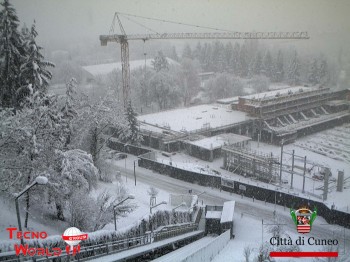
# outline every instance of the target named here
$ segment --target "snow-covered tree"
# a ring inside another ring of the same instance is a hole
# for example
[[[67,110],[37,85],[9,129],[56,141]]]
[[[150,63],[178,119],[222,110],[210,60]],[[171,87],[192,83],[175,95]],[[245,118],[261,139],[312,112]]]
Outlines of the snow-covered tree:
[[[202,49],[202,46],[200,42],[198,42],[193,52],[193,59],[197,59],[199,62],[201,58]],[[188,56],[187,59],[189,59]]]
[[[263,62],[262,69],[263,67],[262,73],[271,80],[272,80],[273,76],[275,75],[274,70],[273,63],[270,51],[268,49],[264,57]]]
[[[159,190],[154,187],[151,186],[147,191],[147,192],[150,197],[150,204],[151,206],[156,204],[157,203],[156,198],[159,192]]]
[[[62,149],[65,142],[65,132],[66,126],[56,102],[52,97],[42,96],[37,92],[27,97],[28,101],[21,110],[17,110],[15,114],[8,110],[3,110],[1,116],[0,122],[2,123],[1,128],[2,134],[0,138],[0,167],[1,187],[10,192],[16,192],[32,182],[38,175],[42,173],[46,174],[55,167],[56,151]],[[30,195],[34,191],[28,191],[26,195],[26,209],[28,212],[30,205]],[[28,223],[28,213],[26,213],[25,222],[25,228]]]
[[[330,81],[330,74],[327,61],[324,57],[322,60],[321,58],[319,69],[318,75],[319,77],[319,83],[322,85],[328,85]]]
[[[55,160],[56,164],[54,168],[56,172],[48,175],[50,191],[50,196],[55,204],[57,218],[62,220],[64,219],[64,215],[63,211],[69,198],[77,191],[81,190],[87,193],[95,185],[98,178],[98,171],[92,160],[92,156],[84,151],[77,149],[65,151],[59,151]]]
[[[19,33],[18,28],[19,21],[15,10],[9,0],[5,0],[1,4],[2,9],[0,12],[0,83],[0,106],[5,107],[17,107],[20,105],[17,101],[17,91],[20,86],[20,69],[25,52],[23,44],[23,36]]]
[[[139,127],[137,119],[137,115],[132,105],[131,101],[129,101],[126,109],[125,116],[127,120],[128,124],[127,141],[125,142],[129,142],[132,144],[138,144],[142,139],[142,137],[139,131]]]
[[[208,71],[213,70],[212,65],[212,59],[211,61],[212,53],[212,48],[210,44],[206,43],[205,44],[203,48],[203,52],[201,60],[202,66],[204,69]]]
[[[78,114],[76,108],[76,100],[77,100],[76,96],[77,92],[76,90],[77,86],[77,82],[75,78],[72,78],[66,85],[66,100],[64,105],[62,109],[63,117],[67,122],[67,136],[66,143],[65,147],[66,147],[70,144],[73,131],[73,127],[72,124],[73,118],[77,116]]]
[[[237,43],[235,43],[233,50],[233,54],[231,58],[230,65],[230,67],[232,67],[234,73],[237,77],[239,75],[240,65],[240,45]]]
[[[255,75],[250,81],[249,79],[249,83],[251,86],[257,93],[264,92],[268,91],[270,84],[270,79],[265,76],[259,75],[261,76]]]
[[[154,102],[158,105],[161,110],[173,107],[179,104],[181,97],[181,92],[174,78],[170,73],[163,70],[156,73],[150,80],[150,84],[151,88],[150,92],[150,96]]]
[[[193,56],[191,48],[189,44],[187,43],[184,47],[183,49],[182,58],[186,58],[193,59]]]
[[[278,82],[282,82],[284,78],[284,63],[283,54],[281,50],[279,50],[277,56],[275,67],[275,73],[274,78],[273,76],[274,81]]]
[[[295,85],[293,86],[300,84],[300,73],[299,71],[300,65],[297,52],[295,51],[293,54],[289,64],[287,75],[287,80],[290,85]]]
[[[28,34],[25,35],[25,42],[26,56],[22,65],[21,66],[21,71],[20,76],[22,83],[25,86],[20,89],[21,97],[25,96],[27,87],[30,83],[34,92],[38,91],[41,93],[46,93],[49,81],[52,77],[52,73],[46,67],[54,67],[54,64],[48,61],[45,61],[42,52],[42,47],[37,45],[36,38],[38,34],[35,27],[35,21]]]
[[[319,71],[317,63],[317,61],[314,57],[309,63],[308,73],[307,76],[308,81],[311,85],[315,85],[319,83]]]
[[[207,97],[208,97],[210,101],[214,101],[218,99],[226,98],[243,94],[243,85],[241,81],[233,76],[226,73],[222,73],[224,74],[219,74],[214,78],[208,80],[205,85],[205,93]]]
[[[171,52],[170,58],[174,60],[175,61],[179,61],[179,58],[177,53],[176,48],[177,47],[173,46]]]
[[[222,72],[225,70],[226,66],[225,59],[224,46],[221,42],[217,41],[216,41],[213,46],[212,53],[211,61],[212,61],[213,70],[216,72]]]
[[[74,118],[72,124],[74,131],[71,140],[70,148],[78,148],[88,152],[92,155],[93,161],[95,164],[99,158],[99,154],[111,135],[103,138],[104,135],[110,127],[118,127],[118,129],[122,134],[127,128],[127,122],[124,116],[123,111],[124,111],[121,103],[116,103],[116,99],[112,90],[109,90],[105,95],[97,101],[93,100],[93,98],[85,96],[80,102],[77,108],[78,116]]]
[[[242,45],[240,49],[239,60],[239,68],[240,76],[242,77],[246,77],[248,75],[249,63],[248,52],[246,44]]]
[[[256,56],[252,67],[252,71],[253,75],[260,75],[262,71],[263,67],[263,64],[261,52],[258,51],[257,55]]]
[[[198,92],[200,88],[200,81],[198,76],[199,66],[197,62],[196,64],[193,60],[186,58],[184,58],[181,63],[181,67],[177,73],[178,77],[177,77],[179,85],[181,89],[183,97],[184,105],[188,106],[191,100]]]
[[[156,72],[158,72],[162,70],[168,70],[169,68],[169,64],[165,56],[164,56],[162,51],[158,51],[158,54],[157,54],[152,62],[153,67]]]

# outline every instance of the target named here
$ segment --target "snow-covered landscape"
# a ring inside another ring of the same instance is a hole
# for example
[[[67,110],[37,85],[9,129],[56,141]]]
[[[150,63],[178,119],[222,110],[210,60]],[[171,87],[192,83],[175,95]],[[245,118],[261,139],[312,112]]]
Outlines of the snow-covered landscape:
[[[296,1],[260,0],[206,1],[108,0],[44,1],[0,0],[0,261],[215,261],[253,262],[280,261],[349,261],[350,239],[350,55],[348,30],[350,6],[348,1]]]

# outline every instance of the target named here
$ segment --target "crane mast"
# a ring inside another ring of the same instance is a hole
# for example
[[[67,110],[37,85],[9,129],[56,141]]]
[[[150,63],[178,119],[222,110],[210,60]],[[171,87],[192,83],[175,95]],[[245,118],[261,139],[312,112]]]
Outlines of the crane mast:
[[[245,32],[201,33],[175,33],[153,34],[138,34],[126,35],[123,26],[116,12],[116,16],[122,34],[99,35],[101,46],[106,46],[108,42],[115,42],[121,45],[122,80],[123,84],[123,100],[124,108],[126,108],[130,98],[130,77],[129,54],[129,48],[128,41],[137,40],[153,40],[170,39],[174,40],[185,39],[237,39],[269,39],[273,40],[290,39],[309,39],[308,32]]]

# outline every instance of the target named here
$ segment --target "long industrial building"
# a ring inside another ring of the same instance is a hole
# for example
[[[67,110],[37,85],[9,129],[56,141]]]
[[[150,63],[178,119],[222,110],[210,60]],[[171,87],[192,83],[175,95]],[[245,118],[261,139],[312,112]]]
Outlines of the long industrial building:
[[[143,135],[144,144],[150,147],[170,152],[188,148],[188,144],[192,144],[197,140],[225,133],[231,133],[274,144],[287,143],[292,142],[297,138],[311,133],[339,125],[350,121],[350,94],[349,90],[334,91],[328,88],[320,87],[309,87],[300,86],[233,98],[221,99],[215,104],[195,106],[139,116],[140,131]],[[211,144],[203,145],[203,150],[210,148]]]

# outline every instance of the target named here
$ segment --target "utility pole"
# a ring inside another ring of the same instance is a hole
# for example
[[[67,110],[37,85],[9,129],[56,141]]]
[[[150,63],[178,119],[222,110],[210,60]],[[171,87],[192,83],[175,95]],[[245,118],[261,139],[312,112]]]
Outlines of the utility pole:
[[[283,153],[284,139],[282,139],[281,142],[281,150],[280,165],[280,179],[279,183],[281,186],[282,180],[282,167],[283,157]]]
[[[294,169],[294,163],[295,151],[293,148],[292,155],[292,160],[291,175],[291,187],[289,188],[293,189],[293,183]]]
[[[302,193],[305,193],[305,182],[306,168],[306,158],[307,158],[305,155],[304,159],[304,163],[303,178],[303,182]]]

